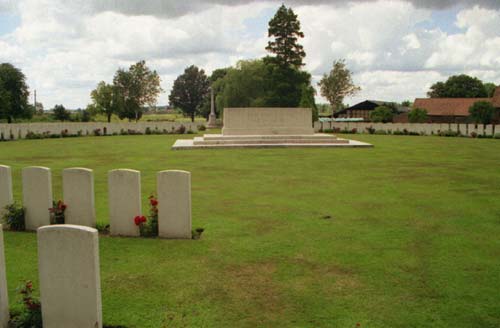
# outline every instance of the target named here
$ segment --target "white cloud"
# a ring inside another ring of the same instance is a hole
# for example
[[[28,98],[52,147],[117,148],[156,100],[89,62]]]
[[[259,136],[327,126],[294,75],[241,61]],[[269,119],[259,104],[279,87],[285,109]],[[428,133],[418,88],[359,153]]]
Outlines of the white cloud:
[[[0,61],[12,62],[26,73],[31,89],[37,89],[38,97],[48,109],[58,102],[70,107],[84,107],[89,101],[89,93],[100,80],[111,81],[117,68],[126,67],[144,58],[150,67],[158,71],[163,80],[162,86],[167,92],[161,96],[159,103],[165,104],[173,81],[187,66],[194,64],[209,72],[216,68],[232,65],[241,59],[257,58],[264,55],[267,41],[266,24],[262,17],[275,10],[279,3],[272,1],[237,1],[226,7],[225,1],[151,1],[142,7],[133,1],[104,0],[100,1],[20,0],[14,4],[21,19],[21,25],[9,35],[0,36]],[[355,80],[364,90],[350,102],[370,98],[385,100],[401,100],[424,96],[431,84],[452,74],[465,72],[476,75],[486,81],[500,82],[500,11],[477,6],[461,9],[454,21],[460,32],[452,34],[428,24],[432,19],[432,11],[429,7],[438,6],[436,1],[414,1],[415,5],[402,1],[337,1],[343,5],[338,6],[326,1],[290,1],[300,18],[306,38],[301,40],[307,53],[306,66],[317,82],[322,74],[330,70],[333,60],[345,58],[354,75]],[[0,9],[14,6],[13,2],[0,0]],[[486,0],[483,4],[492,5]]]
[[[498,70],[500,67],[500,36],[498,32],[500,29],[500,11],[488,10],[477,7],[461,11],[457,16],[457,20],[456,25],[465,30],[463,34],[447,35],[443,34],[435,40],[436,47],[425,64],[426,68],[454,70],[475,70],[479,69],[484,70]]]

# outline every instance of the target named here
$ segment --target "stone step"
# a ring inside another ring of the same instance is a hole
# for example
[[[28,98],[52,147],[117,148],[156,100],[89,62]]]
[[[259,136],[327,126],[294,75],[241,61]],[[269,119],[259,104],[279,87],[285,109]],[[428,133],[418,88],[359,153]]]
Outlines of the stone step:
[[[348,140],[340,139],[317,139],[313,140],[289,139],[275,139],[265,140],[261,139],[247,140],[206,140],[202,138],[195,138],[193,142],[195,146],[196,145],[259,145],[286,144],[337,144],[348,143]]]
[[[230,136],[225,136],[218,134],[205,134],[203,137],[204,140],[290,140],[294,139],[301,140],[319,140],[323,139],[328,140],[337,140],[336,136],[327,134],[302,135],[252,135]]]

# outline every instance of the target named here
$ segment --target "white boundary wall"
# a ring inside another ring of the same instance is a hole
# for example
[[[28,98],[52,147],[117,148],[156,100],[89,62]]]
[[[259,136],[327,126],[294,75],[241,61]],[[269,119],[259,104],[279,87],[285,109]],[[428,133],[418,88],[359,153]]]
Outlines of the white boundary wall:
[[[59,134],[66,129],[68,134],[81,134],[82,136],[93,135],[95,130],[100,129],[100,133],[103,134],[105,129],[107,135],[118,134],[123,130],[125,131],[132,130],[145,134],[147,127],[153,131],[156,129],[163,132],[165,130],[171,133],[183,125],[186,129],[186,132],[190,130],[194,132],[198,132],[198,126],[206,123],[194,122],[159,122],[115,123],[93,122],[84,123],[80,122],[62,122],[58,123],[30,123],[0,124],[0,132],[6,140],[24,138],[28,132],[40,134],[46,133],[51,134]]]
[[[362,123],[358,122],[316,122],[314,125],[315,132],[319,132],[326,129],[330,129],[351,130],[356,129],[358,133],[368,133],[368,128],[373,128],[376,130],[383,130],[387,132],[402,131],[406,130],[409,132],[417,133],[425,135],[436,135],[443,131],[449,131],[449,130],[461,133],[463,135],[470,136],[473,132],[479,135],[489,135],[500,134],[500,125],[487,125],[485,129],[481,123],[477,125],[473,124],[443,123],[374,123],[366,122]]]

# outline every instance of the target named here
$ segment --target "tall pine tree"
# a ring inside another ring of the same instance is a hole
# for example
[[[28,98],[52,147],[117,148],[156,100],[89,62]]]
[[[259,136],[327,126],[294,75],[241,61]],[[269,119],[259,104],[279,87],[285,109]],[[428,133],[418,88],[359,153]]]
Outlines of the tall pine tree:
[[[266,50],[272,53],[276,54],[276,60],[278,64],[285,66],[292,66],[298,68],[304,65],[303,59],[306,55],[302,45],[298,43],[299,38],[303,38],[304,36],[300,29],[300,22],[293,10],[282,5],[278,10],[273,18],[269,22],[268,36],[273,38],[273,40],[269,41]]]

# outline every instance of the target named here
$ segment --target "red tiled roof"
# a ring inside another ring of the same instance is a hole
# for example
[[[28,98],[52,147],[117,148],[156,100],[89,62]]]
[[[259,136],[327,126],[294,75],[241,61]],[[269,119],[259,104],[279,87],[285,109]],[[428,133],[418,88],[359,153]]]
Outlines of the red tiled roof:
[[[428,98],[422,99],[424,98],[415,99],[414,103],[413,108],[419,108],[426,109],[429,116],[469,116],[469,109],[475,102],[482,101],[493,102],[492,100],[496,99],[500,102],[500,92],[498,88],[495,94],[496,98]]]

